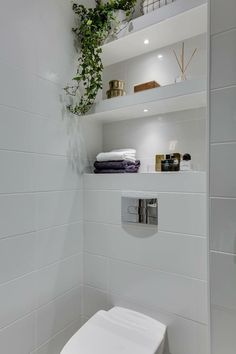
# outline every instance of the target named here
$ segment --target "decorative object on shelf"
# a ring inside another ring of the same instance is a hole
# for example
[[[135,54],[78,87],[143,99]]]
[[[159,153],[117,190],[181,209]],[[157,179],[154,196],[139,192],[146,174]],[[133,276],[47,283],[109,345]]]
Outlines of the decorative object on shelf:
[[[187,80],[186,72],[190,65],[197,51],[197,49],[196,47],[192,54],[189,60],[186,60],[185,55],[185,44],[183,41],[181,52],[179,58],[175,50],[173,50],[177,63],[181,72],[181,75],[175,79],[176,84],[178,82],[179,82]]]
[[[154,88],[160,87],[160,83],[159,85],[156,81],[151,81],[149,82],[148,82],[140,84],[134,86],[134,91],[135,93]]]
[[[107,97],[108,99],[112,98],[126,95],[126,92],[124,90],[124,85],[125,85],[124,81],[120,80],[111,80],[109,83],[109,88],[110,88],[107,92]]]
[[[142,14],[146,14],[162,7],[169,4],[174,2],[176,0],[143,0],[141,4],[141,10]]]
[[[190,171],[192,170],[191,155],[189,153],[185,153],[182,158],[181,162],[180,163],[180,170],[183,171]]]
[[[114,35],[119,29],[119,25],[120,23],[117,17],[117,11],[121,10],[125,12],[126,20],[129,21],[133,12],[137,0],[109,0],[105,2],[101,0],[96,0],[96,6],[93,8],[87,8],[83,5],[73,3],[73,10],[77,17],[78,21],[78,25],[72,29],[77,41],[80,45],[80,51],[78,61],[78,66],[75,77],[72,80],[76,83],[71,86],[67,85],[64,89],[67,95],[71,96],[71,103],[67,106],[68,110],[74,114],[79,115],[83,115],[87,113],[94,103],[98,92],[102,87],[102,79],[103,65],[101,57],[102,49],[101,47],[109,36]]]
[[[160,155],[156,155],[155,160],[155,171],[160,172],[160,171],[165,172],[175,172],[180,170],[181,153],[172,153],[172,154]]]
[[[124,88],[125,82],[122,80],[111,80],[109,83],[109,88],[112,89],[117,89],[124,90]]]
[[[155,170],[156,172],[160,172],[161,170],[161,164],[164,159],[165,159],[165,155],[156,155],[155,158]]]

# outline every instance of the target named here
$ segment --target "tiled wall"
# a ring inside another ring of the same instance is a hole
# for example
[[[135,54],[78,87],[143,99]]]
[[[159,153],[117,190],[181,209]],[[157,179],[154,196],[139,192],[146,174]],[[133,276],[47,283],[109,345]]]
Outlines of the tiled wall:
[[[81,163],[86,160],[86,147],[82,143],[84,124],[78,123],[66,117],[61,100],[62,87],[70,76],[74,62],[73,39],[71,32],[73,18],[70,2],[62,0],[28,0],[1,1],[0,20],[0,162],[1,169],[0,176],[0,352],[6,354],[58,354],[64,343],[80,325],[81,316],[82,282],[82,241],[83,235],[82,214],[82,179],[77,171],[82,169]],[[95,127],[88,127],[84,135],[94,133]],[[97,146],[91,146],[97,151]]]
[[[205,173],[167,174],[147,174],[115,176],[103,175],[85,175],[84,182],[84,207],[85,229],[84,246],[85,250],[84,267],[85,280],[84,299],[84,314],[87,319],[100,309],[107,309],[115,305],[120,305],[146,313],[168,325],[168,336],[166,346],[166,353],[177,354],[207,354],[207,331],[206,236],[206,214]],[[121,224],[121,193],[126,190],[141,191],[151,191],[158,194],[159,202],[159,229],[141,226],[126,226]]]
[[[236,149],[236,27],[236,0],[211,0],[211,63],[210,92],[210,197],[210,258],[211,264],[210,269],[211,291],[211,316],[212,354],[234,354],[236,345],[236,260],[236,171],[234,162]]]

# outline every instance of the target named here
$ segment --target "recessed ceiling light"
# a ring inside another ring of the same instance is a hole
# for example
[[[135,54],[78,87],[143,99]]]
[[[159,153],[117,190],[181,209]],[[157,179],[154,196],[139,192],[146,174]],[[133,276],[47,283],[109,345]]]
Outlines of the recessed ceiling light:
[[[163,57],[162,53],[161,55],[160,53],[158,56],[158,60],[159,58],[161,60]]]
[[[144,113],[147,113],[149,110],[148,109],[144,109]]]
[[[148,45],[149,43],[149,39],[145,39],[144,42],[145,45]]]

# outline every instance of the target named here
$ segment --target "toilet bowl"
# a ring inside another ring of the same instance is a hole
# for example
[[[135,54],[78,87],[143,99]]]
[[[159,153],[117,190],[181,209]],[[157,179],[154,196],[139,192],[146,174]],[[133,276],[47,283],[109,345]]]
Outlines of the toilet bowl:
[[[115,307],[108,311],[99,311],[72,337],[62,350],[61,354],[163,354],[164,341],[166,329],[165,325],[149,317],[134,311],[119,307]]]

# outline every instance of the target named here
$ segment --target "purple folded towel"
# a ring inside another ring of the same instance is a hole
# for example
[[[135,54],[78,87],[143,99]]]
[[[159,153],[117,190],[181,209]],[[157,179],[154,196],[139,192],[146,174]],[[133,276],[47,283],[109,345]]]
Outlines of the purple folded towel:
[[[120,161],[112,161],[100,162],[96,161],[94,164],[94,166],[96,170],[110,170],[108,169],[115,170],[120,170],[124,169],[125,170],[128,168],[139,168],[140,166],[140,162],[141,161],[137,160],[134,162],[122,160]]]
[[[136,173],[138,172],[138,168],[136,167],[132,168],[134,169],[102,169],[104,170],[95,169],[94,172],[96,174],[110,174],[114,173],[119,174],[124,173],[122,174],[127,173]]]

